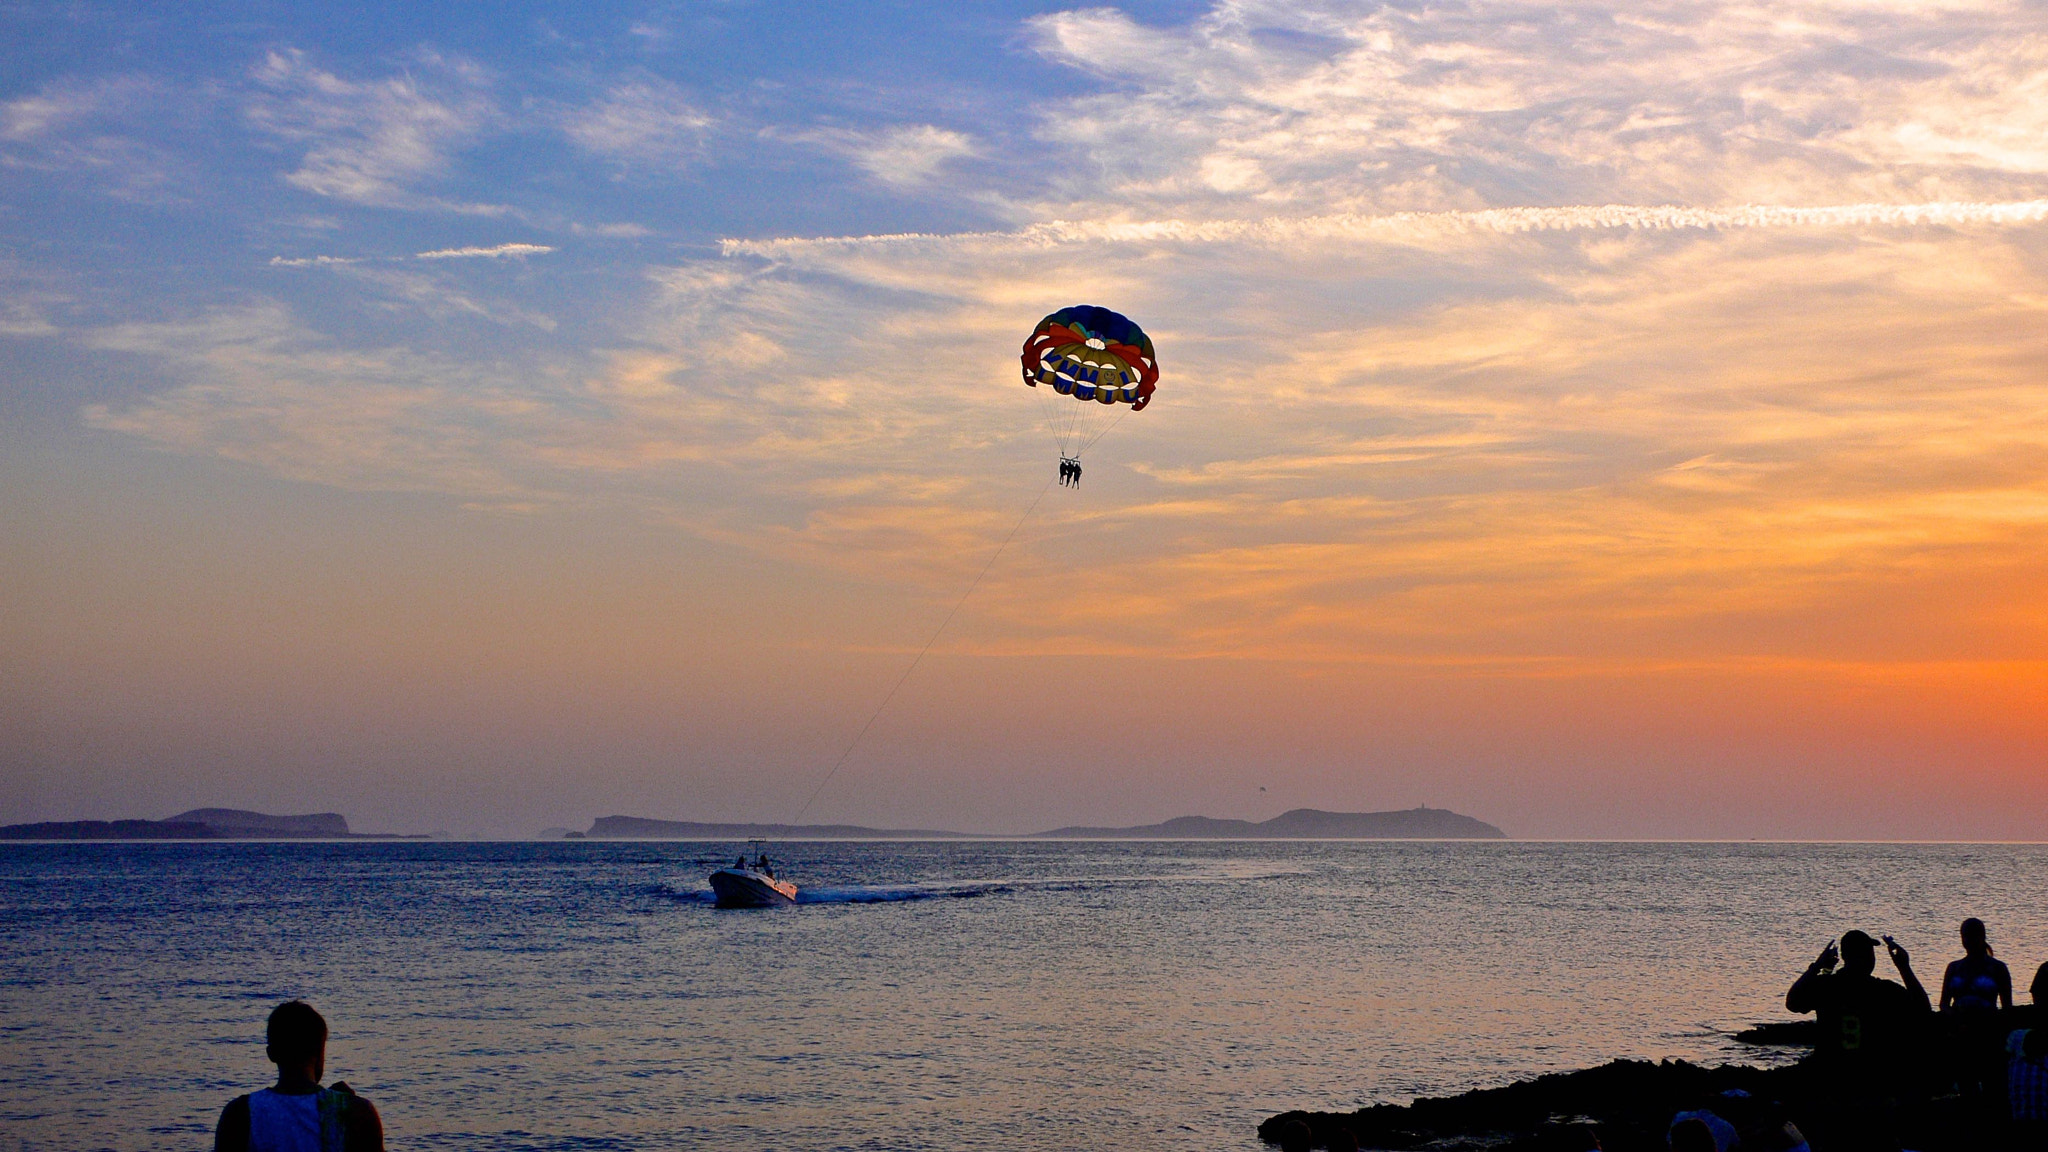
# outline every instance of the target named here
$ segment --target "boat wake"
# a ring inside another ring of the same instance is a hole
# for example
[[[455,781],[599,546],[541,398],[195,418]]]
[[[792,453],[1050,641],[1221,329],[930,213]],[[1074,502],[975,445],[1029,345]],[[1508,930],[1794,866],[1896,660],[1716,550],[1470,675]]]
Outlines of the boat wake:
[[[1214,883],[1297,875],[1299,870],[1264,870],[1254,873],[1053,878],[862,885],[839,885],[799,886],[797,905],[830,905],[885,904],[950,899],[969,899],[1027,892],[1078,892],[1184,883]],[[649,890],[650,895],[682,903],[712,905],[716,899],[713,891],[658,883]]]
[[[898,903],[924,900],[973,898],[1013,891],[1016,885],[994,882],[980,883],[824,886],[799,888],[796,903],[800,905]],[[652,887],[649,894],[678,902],[712,905],[716,895],[709,889],[683,889],[661,883]]]

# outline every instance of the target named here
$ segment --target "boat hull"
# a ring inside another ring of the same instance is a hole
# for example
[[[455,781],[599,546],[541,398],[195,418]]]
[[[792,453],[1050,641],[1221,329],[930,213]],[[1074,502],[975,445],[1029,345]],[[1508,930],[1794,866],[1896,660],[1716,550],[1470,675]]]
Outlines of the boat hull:
[[[788,906],[795,904],[797,890],[795,884],[773,878],[751,869],[722,868],[712,873],[709,879],[715,894],[717,906],[727,908]]]

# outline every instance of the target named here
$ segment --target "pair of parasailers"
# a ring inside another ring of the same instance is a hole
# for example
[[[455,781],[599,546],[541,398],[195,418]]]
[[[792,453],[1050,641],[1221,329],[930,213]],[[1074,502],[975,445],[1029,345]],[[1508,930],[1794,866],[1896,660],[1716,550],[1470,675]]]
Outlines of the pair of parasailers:
[[[1082,467],[1078,459],[1063,457],[1060,463],[1060,481],[1063,486],[1078,486],[1082,473]]]

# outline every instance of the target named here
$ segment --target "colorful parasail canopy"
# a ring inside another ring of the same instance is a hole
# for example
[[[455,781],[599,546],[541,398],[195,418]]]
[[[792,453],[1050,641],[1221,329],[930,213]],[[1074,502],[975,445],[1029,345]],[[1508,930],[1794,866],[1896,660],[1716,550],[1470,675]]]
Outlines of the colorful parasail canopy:
[[[1152,342],[1139,326],[1115,311],[1092,305],[1078,305],[1059,310],[1042,319],[1024,344],[1021,358],[1024,381],[1033,388],[1045,383],[1061,394],[1106,405],[1129,404],[1131,412],[1145,408],[1156,389],[1159,372]]]

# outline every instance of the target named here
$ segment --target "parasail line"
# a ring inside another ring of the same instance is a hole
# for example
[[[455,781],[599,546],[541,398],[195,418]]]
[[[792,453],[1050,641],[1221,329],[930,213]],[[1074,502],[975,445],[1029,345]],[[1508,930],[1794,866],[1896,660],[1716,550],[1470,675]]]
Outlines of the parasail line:
[[[843,766],[869,730],[889,704],[965,602],[971,596],[1053,484],[1053,480],[1049,480],[1020,517],[978,574],[948,612],[923,646],[804,803],[789,824],[794,827],[830,781]]]
[[[1123,406],[1114,419],[1113,419],[1082,446],[1076,457],[1084,453],[1109,432],[1114,429],[1131,410],[1128,406]]]

